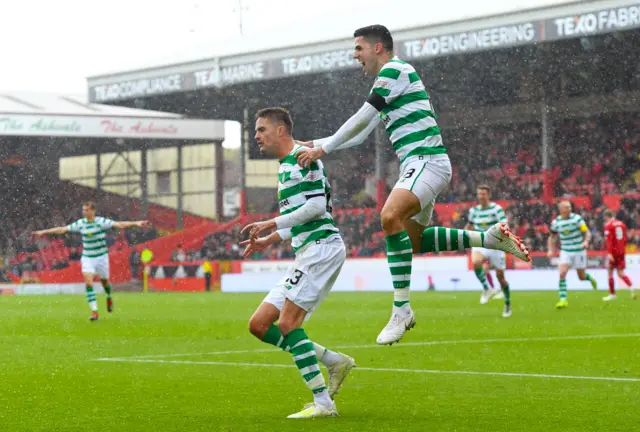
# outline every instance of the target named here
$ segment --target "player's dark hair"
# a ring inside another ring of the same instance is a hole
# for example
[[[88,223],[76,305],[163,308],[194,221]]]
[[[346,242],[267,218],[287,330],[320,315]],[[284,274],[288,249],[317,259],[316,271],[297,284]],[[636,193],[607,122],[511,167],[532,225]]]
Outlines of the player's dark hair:
[[[83,203],[83,206],[86,206],[93,210],[96,210],[96,204],[93,202],[91,201],[87,201]]]
[[[381,42],[386,51],[393,52],[394,46],[393,39],[390,32],[386,27],[382,25],[377,24],[364,27],[357,29],[354,33],[354,37],[362,37],[369,42],[374,43]]]
[[[613,210],[610,209],[606,209],[604,212],[604,216],[611,218],[614,218],[615,214],[614,214]]]
[[[491,188],[486,184],[479,184],[476,189],[479,190],[485,190],[490,196],[491,194]]]
[[[293,126],[293,122],[289,113],[285,108],[279,107],[270,107],[261,109],[256,113],[256,120],[259,118],[266,118],[275,123],[284,124],[286,130],[288,135],[292,135]]]

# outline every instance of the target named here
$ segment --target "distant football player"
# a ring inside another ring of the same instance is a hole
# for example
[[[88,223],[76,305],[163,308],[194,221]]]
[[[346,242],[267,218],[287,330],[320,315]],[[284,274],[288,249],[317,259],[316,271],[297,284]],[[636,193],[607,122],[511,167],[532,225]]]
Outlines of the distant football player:
[[[558,204],[559,216],[552,221],[550,228],[551,235],[548,240],[548,256],[553,257],[556,239],[558,236],[560,240],[560,256],[558,268],[560,273],[559,288],[559,294],[560,298],[556,306],[557,309],[562,309],[568,307],[566,279],[566,276],[570,268],[576,269],[577,275],[581,281],[589,281],[593,289],[597,291],[597,282],[591,275],[586,272],[587,262],[587,252],[592,236],[583,218],[579,215],[572,212],[570,201],[562,201]]]
[[[505,277],[506,261],[506,255],[504,251],[479,247],[472,247],[471,257],[475,273],[483,288],[483,292],[481,296],[480,303],[485,305],[492,298],[499,294],[500,290],[494,289],[488,279],[489,273],[492,266],[495,269],[497,278],[501,286],[502,292],[504,295],[504,306],[503,317],[507,318],[511,316],[510,289]],[[484,232],[497,223],[507,223],[507,217],[502,207],[498,204],[491,201],[491,191],[489,185],[478,185],[477,192],[478,205],[469,209],[468,222],[464,229]],[[484,264],[487,259],[490,263],[485,268]]]
[[[608,208],[604,213],[604,219],[605,225],[604,230],[606,241],[608,257],[608,273],[609,295],[603,298],[604,301],[611,301],[616,299],[616,294],[613,275],[615,269],[619,277],[629,287],[633,299],[636,299],[636,294],[631,281],[624,271],[626,267],[625,256],[625,251],[627,239],[627,227],[623,222],[615,218],[614,212]]]
[[[92,312],[89,320],[94,321],[99,319],[97,301],[93,286],[93,281],[96,274],[100,277],[107,299],[107,312],[113,312],[112,288],[109,279],[109,258],[106,231],[113,228],[122,229],[134,227],[146,227],[151,224],[146,220],[136,221],[123,221],[117,222],[107,218],[96,216],[96,205],[92,202],[85,202],[82,207],[83,218],[76,221],[69,225],[42,230],[34,232],[35,236],[60,235],[69,232],[79,233],[82,235],[83,251],[81,259],[82,273],[86,286],[86,296]]]

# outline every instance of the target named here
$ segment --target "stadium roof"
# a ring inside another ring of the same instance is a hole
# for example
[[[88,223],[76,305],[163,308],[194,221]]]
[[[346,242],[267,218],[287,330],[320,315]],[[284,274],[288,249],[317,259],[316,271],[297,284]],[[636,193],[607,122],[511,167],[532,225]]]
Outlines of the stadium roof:
[[[630,0],[539,0],[532,4],[525,0],[513,0],[511,7],[503,2],[467,2],[470,7],[462,12],[444,8],[448,14],[441,13],[429,3],[418,1],[412,11],[413,20],[420,19],[423,24],[419,27],[396,29],[387,21],[394,35],[396,53],[400,58],[410,61],[434,57],[582,37],[640,27],[640,6]],[[186,60],[182,63],[174,63],[88,78],[90,101],[103,102],[196,90],[202,88],[230,86],[234,84],[359,67],[353,58],[352,38],[348,36],[358,22],[356,19],[350,26],[335,24],[344,21],[345,17],[336,17],[336,23],[332,22],[330,27],[342,29],[343,38],[304,43],[311,31],[288,31],[298,45],[278,48],[266,48],[263,41],[250,46],[250,52],[236,52],[230,55]]]
[[[95,116],[165,118],[183,118],[182,115],[172,113],[137,109],[92,103],[88,102],[86,97],[75,95],[63,95],[47,93],[15,92],[0,92],[0,114],[28,114],[74,116]]]

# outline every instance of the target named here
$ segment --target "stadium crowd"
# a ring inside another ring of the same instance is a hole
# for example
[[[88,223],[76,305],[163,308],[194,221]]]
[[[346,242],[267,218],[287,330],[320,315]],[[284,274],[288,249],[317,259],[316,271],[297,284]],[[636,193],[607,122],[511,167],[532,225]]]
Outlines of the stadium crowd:
[[[385,256],[386,242],[379,223],[379,214],[372,209],[337,211],[334,215],[335,221],[345,241],[348,257],[362,257]],[[547,247],[548,229],[550,223],[557,215],[556,206],[539,202],[535,203],[519,202],[509,206],[505,209],[511,229],[524,240],[530,250],[537,252],[545,252]],[[243,248],[239,246],[241,226],[237,225],[229,231],[217,232],[208,236],[204,241],[200,251],[174,251],[175,255],[186,259],[175,259],[175,261],[188,261],[190,256],[196,260],[203,259],[231,260],[240,259]],[[626,198],[622,200],[617,217],[626,223],[631,231],[629,249],[634,251],[640,244],[640,207],[636,199]],[[573,210],[582,216],[589,227],[593,236],[591,250],[600,250],[604,249],[603,224],[602,214],[604,207],[587,210],[583,207],[578,207]],[[468,204],[460,204],[447,220],[440,220],[435,212],[431,225],[440,225],[457,228],[462,228],[467,224]],[[262,260],[283,259],[293,258],[290,242],[283,242],[262,253],[255,253],[250,259]]]

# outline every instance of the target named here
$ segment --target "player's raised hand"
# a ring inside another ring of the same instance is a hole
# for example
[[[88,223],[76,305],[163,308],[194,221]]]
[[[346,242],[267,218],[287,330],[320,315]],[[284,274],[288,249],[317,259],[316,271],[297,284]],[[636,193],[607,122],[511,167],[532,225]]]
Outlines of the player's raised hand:
[[[246,258],[250,257],[253,253],[257,252],[261,252],[269,247],[271,243],[268,238],[264,237],[265,238],[248,239],[243,241],[238,244],[241,246],[246,246],[246,247],[242,254],[243,257]]]
[[[32,235],[38,237],[44,236],[45,235],[44,230],[38,230],[40,231],[36,231],[32,232]]]
[[[151,226],[151,222],[147,220],[141,220],[143,221],[138,221],[136,222],[136,226],[142,228],[147,228]]]
[[[269,220],[267,221],[254,222],[245,226],[240,232],[243,233],[248,231],[250,235],[250,239],[255,241],[261,234],[265,232],[276,228],[275,220]]]
[[[308,150],[299,150],[296,154],[298,165],[304,168],[308,167],[313,162],[317,160],[326,155],[325,151],[320,147],[315,148]]]

